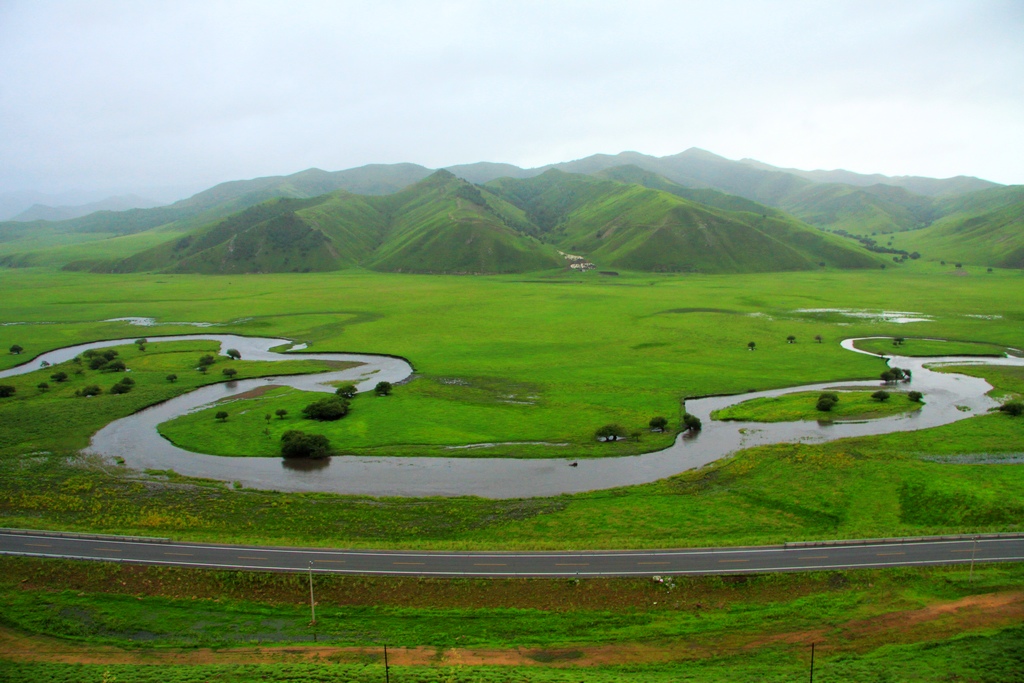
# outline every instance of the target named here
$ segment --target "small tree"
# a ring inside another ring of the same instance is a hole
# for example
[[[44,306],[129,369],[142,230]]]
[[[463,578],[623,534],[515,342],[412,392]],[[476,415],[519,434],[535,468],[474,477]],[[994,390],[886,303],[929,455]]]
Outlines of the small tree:
[[[660,432],[663,432],[666,428],[668,424],[668,420],[665,417],[659,416],[653,418],[649,421],[649,425],[652,430]]]
[[[241,359],[241,353],[236,349],[229,349],[226,351],[226,355],[233,360],[237,360]]]
[[[228,412],[224,411],[218,411],[215,415],[216,419],[221,422],[225,422],[229,416]]]
[[[814,338],[816,342],[820,344],[821,343],[823,342],[823,338],[821,334],[816,334]]]
[[[871,395],[871,398],[880,402],[886,401],[890,396],[889,392],[882,390],[878,390]]]
[[[835,403],[839,403],[840,397],[837,392],[822,392],[819,397],[819,399],[824,398],[830,399]]]
[[[1000,406],[998,410],[1012,416],[1021,416],[1024,412],[1024,401],[1019,399],[1015,399],[1007,402]]]
[[[201,356],[198,362],[198,366],[200,369],[207,368],[212,365],[216,362],[215,356],[208,354]]]
[[[920,391],[910,391],[907,395],[908,399],[913,402],[921,402],[923,395]]]
[[[45,368],[50,367],[51,364],[48,361],[44,360],[40,362],[40,366],[41,368]]]
[[[381,381],[376,384],[374,391],[377,396],[387,396],[391,394],[392,388],[393,385],[389,382],[385,381]]]
[[[787,341],[790,345],[791,344],[795,343],[796,339],[797,338],[793,335],[788,335],[787,337]]]
[[[9,385],[0,385],[0,398],[4,398],[12,396],[16,393],[16,387]]]
[[[222,370],[222,374],[226,376],[229,379],[233,379],[237,374],[237,370],[233,368],[226,368]]]
[[[353,383],[348,383],[338,387],[335,394],[345,399],[353,399],[357,392],[356,386]]]
[[[11,354],[16,355],[20,354],[24,351],[23,347],[17,344],[13,344],[9,350]]]
[[[174,383],[178,378],[177,374],[171,373],[166,376],[166,380],[171,383]]]
[[[683,423],[687,430],[693,432],[700,431],[702,428],[701,420],[696,416],[686,412],[683,417]]]
[[[288,412],[287,410],[282,408],[283,409],[276,409],[275,413],[279,419],[283,420],[287,416]]]
[[[108,373],[117,372],[123,372],[127,370],[125,363],[119,359],[115,359],[108,362],[100,368],[102,372]]]
[[[902,346],[905,340],[905,338],[901,337],[897,337],[893,338],[893,345],[896,346]]]
[[[75,396],[86,397],[96,396],[102,393],[102,389],[97,385],[88,385],[83,387],[75,392]]]
[[[62,371],[58,371],[50,376],[50,379],[58,383],[66,382],[68,380],[68,376],[66,372]]]
[[[327,457],[331,454],[330,442],[325,436],[318,434],[310,434],[296,430],[289,430],[281,436],[281,453],[284,458],[322,458]]]
[[[617,441],[618,439],[626,436],[627,430],[622,426],[618,424],[609,424],[603,426],[595,431],[595,437],[600,440],[608,441]]]
[[[319,421],[334,421],[340,419],[346,415],[349,408],[348,403],[339,397],[335,396],[331,396],[306,405],[302,411],[307,418]]]
[[[753,341],[751,341],[747,343],[747,349],[751,351],[755,350],[757,344]]]
[[[50,385],[46,382],[42,382],[37,385],[37,387],[40,392],[44,392],[48,390]]]

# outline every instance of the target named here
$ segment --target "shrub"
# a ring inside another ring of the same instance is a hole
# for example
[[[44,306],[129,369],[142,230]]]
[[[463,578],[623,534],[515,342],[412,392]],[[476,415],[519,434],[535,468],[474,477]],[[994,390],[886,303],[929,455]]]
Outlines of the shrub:
[[[123,372],[127,369],[125,363],[121,360],[115,359],[108,362],[100,368],[102,372],[108,373],[113,372]]]
[[[75,395],[82,397],[96,396],[102,393],[102,389],[97,385],[89,385],[75,391]]]
[[[56,382],[61,383],[67,381],[68,377],[67,373],[62,371],[58,371],[50,376],[50,379]]]
[[[389,382],[385,381],[381,381],[375,386],[374,391],[377,396],[386,396],[390,395],[393,385]]]
[[[230,379],[232,379],[237,375],[237,371],[233,368],[226,368],[222,370],[223,375],[224,375]]]
[[[823,395],[823,396],[819,398],[816,404],[816,410],[824,412],[829,412],[836,405],[837,401],[829,397]]]
[[[117,383],[111,387],[108,393],[113,394],[123,394],[127,393],[131,390],[132,386],[120,383]]]
[[[890,394],[884,390],[880,390],[873,393],[870,397],[876,400],[882,402],[886,401],[890,396]]]
[[[281,455],[286,458],[323,458],[329,456],[331,451],[329,441],[325,436],[317,434],[310,434],[296,430],[289,430],[281,436]]]
[[[649,425],[651,429],[658,431],[663,431],[666,429],[668,422],[666,418],[661,416],[658,416],[653,418],[649,421]]]
[[[335,394],[345,399],[352,399],[356,395],[357,391],[356,386],[352,382],[338,387]]]
[[[627,433],[626,429],[620,425],[616,424],[607,424],[595,431],[595,437],[607,441],[616,441],[620,438],[625,437]]]
[[[332,421],[337,420],[343,417],[347,414],[349,408],[348,403],[339,397],[335,396],[331,396],[317,401],[304,407],[302,411],[306,418],[321,421]]]
[[[997,409],[1012,416],[1021,416],[1024,412],[1024,401],[1017,399],[1006,402]]]
[[[217,362],[213,355],[207,354],[202,356],[201,356],[198,362],[198,367],[205,368]]]
[[[95,370],[99,370],[105,367],[108,363],[107,359],[100,355],[95,355],[89,360],[89,365],[90,369]]]
[[[4,398],[12,396],[16,393],[16,388],[11,385],[0,385],[0,398]]]
[[[685,413],[683,417],[683,423],[687,430],[692,431],[700,431],[702,428],[702,424],[700,419],[694,415],[687,413]]]
[[[839,393],[835,392],[822,392],[819,397],[819,400],[825,398],[829,399],[833,401],[833,403],[838,403],[840,399]]]
[[[913,402],[921,402],[923,395],[920,391],[910,391],[907,395],[908,399]]]

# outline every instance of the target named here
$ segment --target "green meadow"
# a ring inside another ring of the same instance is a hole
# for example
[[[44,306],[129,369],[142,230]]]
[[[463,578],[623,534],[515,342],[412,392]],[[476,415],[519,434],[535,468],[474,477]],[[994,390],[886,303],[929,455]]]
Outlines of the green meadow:
[[[884,367],[882,360],[842,350],[837,342],[849,336],[906,336],[968,340],[1003,347],[1020,346],[1024,303],[1017,295],[1021,274],[1003,270],[977,278],[950,275],[945,268],[916,264],[900,269],[737,276],[553,274],[547,277],[445,277],[364,273],[225,276],[101,275],[28,269],[0,271],[2,320],[0,348],[21,344],[24,354],[0,356],[7,367],[57,346],[97,339],[195,332],[175,322],[215,322],[214,331],[285,337],[310,344],[310,350],[390,353],[410,359],[416,375],[385,398],[357,395],[349,415],[336,423],[317,423],[300,417],[308,396],[290,389],[225,403],[161,426],[172,440],[214,453],[276,455],[279,433],[294,428],[325,433],[340,452],[419,455],[600,457],[658,449],[670,442],[686,397],[836,380],[875,379]],[[204,383],[224,380],[223,367],[236,367],[240,376],[319,371],[323,365],[297,357],[294,366],[219,359],[206,376],[195,371],[196,358],[213,347],[208,342],[151,343],[143,353],[129,345],[120,351],[137,383],[127,395],[109,395],[114,375],[86,370],[63,387],[36,389],[56,367],[7,380],[18,392],[1,401],[0,484],[3,525],[168,535],[199,540],[376,547],[463,548],[654,547],[765,543],[802,539],[1008,530],[1021,528],[1024,482],[1018,465],[1024,422],[999,412],[939,428],[817,445],[790,444],[751,449],[703,468],[648,485],[543,499],[491,501],[471,497],[415,500],[249,491],[161,472],[135,472],[75,454],[102,424]],[[931,320],[902,325],[815,309],[916,310]],[[1021,393],[1020,368],[973,368],[1007,398]],[[641,436],[606,445],[593,439],[594,429],[615,421]],[[533,440],[557,445],[504,445],[499,448],[448,450],[447,446]],[[152,316],[161,324],[145,329],[103,320],[128,316]],[[670,434],[651,434],[646,423],[657,414],[670,419]],[[105,393],[89,399],[73,396],[76,386],[99,382]],[[264,419],[280,407],[289,411],[285,419]]]

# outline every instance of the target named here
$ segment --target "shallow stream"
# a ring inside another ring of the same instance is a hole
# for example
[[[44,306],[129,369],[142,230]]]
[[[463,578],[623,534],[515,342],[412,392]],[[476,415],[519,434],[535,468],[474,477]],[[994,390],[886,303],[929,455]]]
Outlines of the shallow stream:
[[[985,363],[1024,366],[1022,358],[945,357],[941,358],[879,357],[879,374],[887,364],[912,370],[912,382],[899,386],[923,392],[925,404],[920,411],[871,421],[824,423],[810,421],[778,423],[717,422],[710,419],[711,412],[746,400],[803,391],[881,386],[877,380],[822,383],[722,397],[687,400],[686,409],[704,422],[701,433],[680,435],[672,446],[661,451],[634,456],[587,459],[554,458],[550,459],[337,456],[324,461],[298,464],[275,458],[213,456],[189,452],[170,443],[157,432],[158,424],[232,396],[270,384],[288,386],[307,391],[334,392],[330,382],[354,381],[360,391],[370,390],[379,381],[399,382],[411,376],[413,368],[403,359],[385,356],[336,353],[277,354],[269,349],[291,343],[287,340],[212,334],[153,337],[150,341],[209,340],[221,342],[221,354],[228,348],[239,349],[244,360],[285,360],[310,359],[363,362],[361,366],[335,372],[244,380],[207,386],[110,423],[94,435],[88,451],[112,459],[120,456],[130,468],[173,470],[183,475],[235,482],[250,488],[290,491],[314,491],[381,496],[475,496],[498,498],[548,496],[648,483],[712,462],[744,448],[782,442],[818,443],[835,439],[923,429],[942,425],[984,413],[998,404],[985,394],[992,387],[980,378],[931,371],[924,365]],[[66,361],[88,349],[130,344],[130,338],[67,347],[44,354],[30,363],[0,373],[0,378],[37,370],[43,360],[53,364]],[[850,352],[865,353],[854,348],[855,339],[847,339],[841,345]]]

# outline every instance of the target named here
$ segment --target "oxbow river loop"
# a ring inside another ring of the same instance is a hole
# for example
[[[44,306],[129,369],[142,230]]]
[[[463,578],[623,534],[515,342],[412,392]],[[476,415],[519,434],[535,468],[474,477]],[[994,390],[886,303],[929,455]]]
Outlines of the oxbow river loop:
[[[992,387],[982,379],[930,370],[926,365],[979,363],[1024,366],[1024,359],[959,357],[929,358],[879,357],[879,373],[886,363],[913,371],[910,387],[925,394],[925,407],[913,413],[870,421],[824,424],[813,422],[766,423],[712,422],[710,412],[743,401],[801,391],[839,390],[878,385],[877,381],[828,382],[731,396],[687,400],[687,410],[701,419],[705,428],[696,435],[681,434],[672,446],[661,451],[634,456],[579,460],[574,468],[566,458],[547,459],[337,456],[302,468],[277,458],[212,456],[182,450],[159,435],[156,425],[181,415],[268,384],[289,386],[305,391],[334,392],[330,382],[354,381],[361,392],[371,389],[378,381],[400,382],[412,375],[412,367],[403,359],[386,356],[341,353],[283,354],[270,351],[290,340],[211,334],[152,337],[150,341],[209,340],[221,342],[221,353],[228,348],[238,349],[244,359],[268,361],[310,359],[359,362],[363,364],[347,370],[307,375],[261,378],[207,386],[110,423],[94,435],[88,452],[109,458],[122,457],[127,466],[138,469],[170,469],[187,476],[238,482],[249,488],[288,491],[314,491],[381,496],[453,496],[472,495],[490,498],[511,498],[549,496],[648,483],[713,462],[743,448],[782,442],[818,443],[847,437],[873,435],[935,427],[983,413],[997,405],[986,393]],[[86,350],[133,343],[129,338],[67,347],[44,354],[27,364],[0,373],[0,378],[38,369],[43,360],[51,364],[66,361]],[[847,339],[841,345],[851,352],[865,353],[854,348],[855,339]]]

